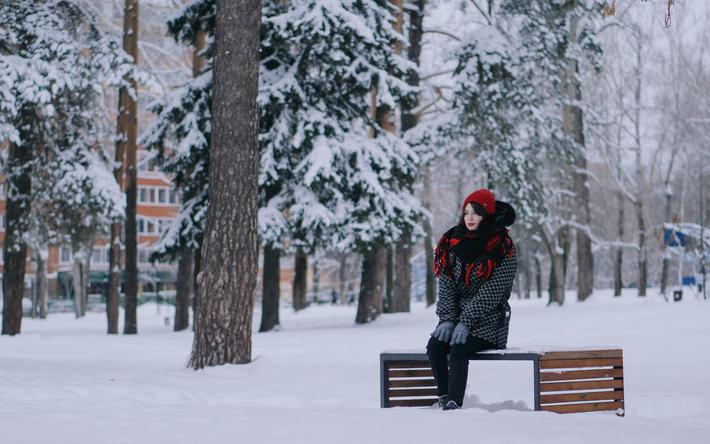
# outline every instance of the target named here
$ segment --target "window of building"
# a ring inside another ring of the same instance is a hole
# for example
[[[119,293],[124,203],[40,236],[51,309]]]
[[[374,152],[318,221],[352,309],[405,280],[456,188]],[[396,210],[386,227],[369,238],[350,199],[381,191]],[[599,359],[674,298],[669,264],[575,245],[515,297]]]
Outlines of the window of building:
[[[73,260],[72,259],[71,249],[67,247],[61,245],[60,250],[60,262],[63,263],[69,263]]]
[[[149,191],[147,188],[143,187],[139,187],[139,202],[143,203],[148,202],[149,195]]]
[[[154,202],[156,201],[155,196],[155,190],[154,188],[150,188],[149,192],[150,198],[149,197],[149,202]]]
[[[177,192],[173,190],[169,192],[169,201],[172,205],[173,204],[177,203]]]
[[[166,194],[167,190],[162,188],[158,190],[158,202],[161,203],[165,203],[167,202],[167,198]]]
[[[138,232],[139,233],[145,233],[145,223],[146,221],[144,219],[139,217],[137,220]]]
[[[92,251],[92,256],[91,261],[95,264],[107,264],[109,261],[109,249],[106,247],[94,247]]]
[[[138,262],[141,263],[149,263],[150,250],[143,248],[139,248],[138,251]]]

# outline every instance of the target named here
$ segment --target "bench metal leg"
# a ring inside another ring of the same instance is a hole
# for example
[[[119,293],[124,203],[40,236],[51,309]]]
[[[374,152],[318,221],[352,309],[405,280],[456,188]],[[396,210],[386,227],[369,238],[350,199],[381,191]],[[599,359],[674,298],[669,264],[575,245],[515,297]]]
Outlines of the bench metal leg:
[[[534,373],[534,410],[537,411],[541,410],[540,405],[540,369],[539,358],[536,357],[533,361]]]

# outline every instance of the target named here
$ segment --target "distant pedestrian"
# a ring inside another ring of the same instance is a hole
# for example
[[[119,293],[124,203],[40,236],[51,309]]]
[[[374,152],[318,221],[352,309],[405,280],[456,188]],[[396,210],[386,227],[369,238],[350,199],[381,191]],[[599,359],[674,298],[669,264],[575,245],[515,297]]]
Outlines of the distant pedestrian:
[[[331,305],[337,305],[338,301],[338,292],[334,289],[332,289],[331,294]]]
[[[506,227],[512,225],[515,219],[515,212],[511,205],[495,200],[493,193],[486,189],[479,189],[468,196],[464,201],[460,221],[442,236],[437,246],[434,261],[434,271],[439,280],[439,297],[436,310],[440,322],[429,339],[427,351],[436,381],[440,407],[446,410],[462,408],[467,381],[469,360],[475,353],[489,349],[505,349],[507,342],[510,314],[509,298],[517,268],[517,252]]]

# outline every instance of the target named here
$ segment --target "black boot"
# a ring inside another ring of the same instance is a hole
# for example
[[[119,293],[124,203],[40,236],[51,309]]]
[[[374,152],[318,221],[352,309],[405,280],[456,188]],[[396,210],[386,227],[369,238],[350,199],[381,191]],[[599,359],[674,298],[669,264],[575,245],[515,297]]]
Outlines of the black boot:
[[[448,401],[448,395],[443,395],[438,397],[438,401],[439,407],[444,410]]]
[[[451,410],[460,409],[461,407],[456,402],[452,400],[448,400],[448,401],[446,404],[443,408],[443,410]]]

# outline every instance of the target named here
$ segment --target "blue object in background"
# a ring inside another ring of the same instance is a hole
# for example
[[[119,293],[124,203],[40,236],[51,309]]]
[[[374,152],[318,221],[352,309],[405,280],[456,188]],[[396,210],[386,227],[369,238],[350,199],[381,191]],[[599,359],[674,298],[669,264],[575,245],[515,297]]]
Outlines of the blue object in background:
[[[689,286],[696,285],[696,280],[695,276],[691,276],[693,275],[689,276],[683,276],[681,280],[682,286]]]
[[[673,230],[665,227],[664,232],[664,243],[669,246],[674,247],[681,246],[685,246],[685,236],[682,232]]]

